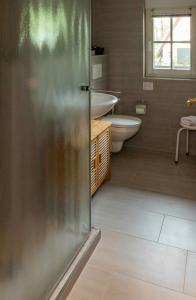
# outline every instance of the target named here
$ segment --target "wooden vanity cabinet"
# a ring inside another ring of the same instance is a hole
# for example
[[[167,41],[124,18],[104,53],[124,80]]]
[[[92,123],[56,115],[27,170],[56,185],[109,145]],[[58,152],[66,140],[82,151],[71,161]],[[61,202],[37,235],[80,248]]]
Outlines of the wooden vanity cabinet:
[[[100,121],[93,120],[91,123],[91,195],[93,195],[103,182],[110,179],[111,165],[111,124],[110,122]]]

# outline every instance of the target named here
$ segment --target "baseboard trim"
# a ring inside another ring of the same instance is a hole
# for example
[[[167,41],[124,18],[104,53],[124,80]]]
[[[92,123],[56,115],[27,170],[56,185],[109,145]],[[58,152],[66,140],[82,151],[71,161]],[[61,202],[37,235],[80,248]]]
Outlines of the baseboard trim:
[[[69,294],[75,283],[80,275],[82,271],[89,259],[96,247],[101,238],[101,232],[99,229],[95,229],[93,228],[89,237],[89,238],[82,248],[81,250],[71,265],[67,272],[66,272],[56,288],[55,289],[52,294],[49,298],[49,300],[65,300]]]

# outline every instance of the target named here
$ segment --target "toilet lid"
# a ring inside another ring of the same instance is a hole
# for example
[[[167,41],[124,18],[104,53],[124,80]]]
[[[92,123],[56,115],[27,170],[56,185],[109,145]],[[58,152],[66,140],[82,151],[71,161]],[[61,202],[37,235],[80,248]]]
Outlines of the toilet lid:
[[[108,121],[112,123],[112,126],[117,127],[132,127],[136,126],[141,125],[142,122],[141,119],[132,116],[120,115],[108,115],[101,118],[99,119],[106,121]]]

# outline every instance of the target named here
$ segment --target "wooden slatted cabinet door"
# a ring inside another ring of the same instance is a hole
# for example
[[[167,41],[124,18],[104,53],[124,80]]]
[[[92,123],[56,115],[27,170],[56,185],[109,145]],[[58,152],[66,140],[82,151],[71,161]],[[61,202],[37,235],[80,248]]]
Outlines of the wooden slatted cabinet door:
[[[110,153],[111,147],[110,134],[110,130],[109,128],[103,132],[99,137],[98,148],[98,164],[99,162],[98,171],[98,176],[99,186],[110,174]]]
[[[91,196],[97,190],[98,184],[98,178],[97,161],[97,156],[98,146],[97,139],[96,139],[91,142]]]

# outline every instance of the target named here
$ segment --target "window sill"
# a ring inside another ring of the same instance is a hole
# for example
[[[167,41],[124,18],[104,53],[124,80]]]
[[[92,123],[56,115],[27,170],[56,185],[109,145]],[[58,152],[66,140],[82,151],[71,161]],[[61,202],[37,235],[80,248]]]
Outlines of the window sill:
[[[175,77],[166,77],[156,76],[144,75],[143,78],[145,80],[168,80],[183,81],[196,81],[196,78],[191,78]]]

